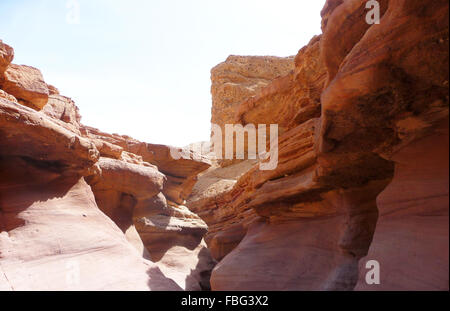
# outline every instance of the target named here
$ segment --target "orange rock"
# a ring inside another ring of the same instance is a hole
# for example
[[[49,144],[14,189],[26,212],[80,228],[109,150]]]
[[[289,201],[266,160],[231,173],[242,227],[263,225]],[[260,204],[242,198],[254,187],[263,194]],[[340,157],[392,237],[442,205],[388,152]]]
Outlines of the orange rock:
[[[0,162],[0,195],[2,199],[0,206],[2,212],[0,222],[0,265],[5,279],[0,278],[0,289],[5,290],[180,290],[176,283],[163,274],[156,264],[144,259],[131,245],[116,225],[98,209],[90,188],[83,179],[76,176],[53,177],[48,167],[18,158],[3,158]],[[9,169],[14,165],[14,170]]]
[[[49,95],[60,95],[60,92],[59,91],[55,86],[47,84],[49,91]]]
[[[54,119],[60,120],[66,123],[73,125],[77,129],[81,128],[80,127],[81,116],[78,108],[75,104],[70,98],[62,96],[58,94],[51,94],[49,97],[48,102],[42,109],[44,113],[48,115]]]
[[[99,207],[121,228],[128,240],[145,258],[157,263],[164,273],[174,279],[181,288],[189,290],[209,289],[209,275],[215,264],[203,240],[208,227],[199,217],[184,207],[183,203],[190,193],[195,183],[197,174],[209,167],[209,159],[200,158],[174,160],[170,154],[170,147],[162,145],[154,145],[140,142],[130,137],[104,133],[96,129],[82,126],[83,135],[93,141],[103,157],[98,163],[102,173],[89,179]]]
[[[233,187],[211,200],[197,200],[191,206],[211,226],[206,240],[219,262],[212,275],[212,288],[220,290],[322,289],[337,290],[370,289],[364,282],[364,258],[380,260],[386,267],[383,275],[387,283],[374,289],[448,289],[448,171],[448,153],[442,151],[448,144],[448,43],[448,1],[380,1],[382,17],[380,25],[368,25],[365,20],[366,9],[363,1],[338,1],[328,0],[322,12],[324,33],[312,59],[307,62],[326,69],[327,81],[323,84],[323,75],[306,75],[297,81],[291,75],[277,80],[242,105],[237,117],[243,124],[281,120],[283,133],[279,137],[279,165],[274,171],[260,171],[257,165],[240,177]],[[312,98],[320,93],[321,114],[297,118],[295,113],[287,112],[284,118],[278,117],[291,106],[302,115],[300,107],[291,104],[302,97],[302,92],[294,94],[295,89],[311,85],[308,79],[317,82]],[[292,266],[282,258],[296,258]],[[256,212],[261,218],[257,220],[248,216]],[[421,269],[417,277],[407,273]],[[433,215],[433,219],[421,219],[424,215]],[[418,231],[429,235],[419,239]],[[430,268],[418,267],[426,261]],[[381,215],[376,228],[378,209]],[[331,236],[320,236],[324,232],[330,232]],[[308,233],[300,233],[307,226]],[[315,248],[326,251],[322,255]],[[303,52],[315,50],[306,47]]]
[[[10,64],[4,74],[4,79],[1,85],[1,88],[8,93],[16,97],[19,102],[24,105],[32,108],[36,110],[40,110],[48,103],[49,92],[47,84],[44,81],[41,73],[38,69],[28,66]]]
[[[13,102],[0,98],[0,184],[0,252],[0,266],[2,270],[0,281],[0,288],[6,290],[175,290],[181,289],[175,282],[164,275],[155,263],[145,259],[133,246],[133,241],[129,237],[132,232],[123,233],[98,207],[93,194],[82,175],[94,175],[99,173],[95,168],[99,155],[94,145],[87,139],[76,135],[45,114]],[[106,165],[103,173],[108,176],[110,166]],[[159,181],[161,189],[163,181]]]
[[[5,45],[1,39],[0,41],[0,84],[3,77],[4,72],[9,65],[12,61],[14,57],[14,51],[11,47],[6,44]]]
[[[449,156],[449,141],[448,130],[449,120],[447,119],[436,125],[434,130],[425,137],[412,142],[394,154],[392,158],[396,163],[396,171],[391,184],[376,198],[380,215],[368,255],[360,261],[360,278],[355,290],[440,290],[448,288],[449,260],[449,218],[448,214],[449,204],[449,178],[448,174]],[[366,262],[373,259],[377,260],[380,264],[380,284],[375,286],[366,284],[365,277],[368,270],[365,266]]]
[[[2,98],[8,101],[13,102],[18,104],[18,103],[17,99],[13,96],[0,89],[0,98]]]
[[[128,163],[119,160],[104,158],[100,158],[98,164],[101,170],[101,174],[95,176],[91,182],[96,188],[103,189],[112,189],[133,195],[136,199],[143,199],[150,198],[162,191],[165,180],[165,176],[159,172],[156,167],[147,167]]]
[[[212,114],[211,123],[217,125],[222,129],[223,137],[222,147],[225,151],[225,138],[224,136],[226,124],[237,124],[236,114],[239,107],[242,103],[256,95],[273,81],[286,75],[293,70],[294,64],[294,57],[289,57],[283,58],[279,57],[261,56],[240,56],[230,55],[226,61],[218,65],[211,70],[211,78],[212,84],[211,91],[213,104],[212,105]],[[241,161],[228,159],[219,161],[224,166]]]
[[[6,268],[0,279],[0,289],[82,289],[101,290],[106,289],[129,290],[200,290],[209,288],[209,275],[215,264],[202,239],[207,229],[206,224],[197,216],[182,206],[172,203],[166,206],[168,213],[164,216],[153,214],[160,211],[155,199],[162,192],[168,193],[180,201],[189,195],[197,173],[210,166],[206,160],[186,160],[176,161],[163,158],[169,155],[169,147],[161,145],[156,160],[152,151],[144,151],[143,155],[175,175],[171,177],[177,184],[167,184],[167,179],[156,166],[145,161],[142,156],[129,152],[128,145],[146,145],[126,136],[112,135],[81,125],[78,109],[71,99],[63,96],[53,87],[49,87],[50,94],[48,102],[40,112],[19,104],[13,96],[0,90],[0,188],[8,193],[0,193],[0,230],[12,238],[15,231],[20,234],[12,239],[0,240],[0,251],[11,253],[9,242],[19,247],[9,258],[0,258],[0,264]],[[38,230],[44,233],[49,230],[57,232],[60,226],[68,226],[75,229],[58,235],[58,247],[73,245],[73,260],[68,262],[69,268],[81,271],[76,284],[65,283],[65,261],[58,256],[66,252],[52,246],[44,247],[46,235],[36,235],[36,244],[28,253],[24,246],[27,242],[20,232],[34,229],[33,221],[39,222]],[[75,220],[71,215],[79,214],[81,219],[93,217],[94,222]],[[26,261],[23,272],[19,271],[18,257]],[[45,199],[46,192],[50,197],[54,191],[58,196],[58,200]],[[53,209],[61,210],[59,219],[53,219]],[[1,202],[19,202],[11,205],[19,209],[10,209]],[[103,250],[89,256],[91,247]],[[166,221],[171,226],[153,225],[159,221]],[[117,267],[114,273],[105,274],[112,266]],[[57,272],[44,277],[40,276],[50,270]],[[97,261],[98,265],[88,266],[89,261]],[[76,231],[82,230],[83,234],[71,235]],[[6,168],[11,166],[15,168],[9,173]],[[29,278],[30,272],[37,278]],[[42,198],[44,202],[33,201]],[[5,274],[9,280],[2,280]]]
[[[5,156],[14,156],[27,157],[41,161],[46,161],[57,169],[58,168],[70,171],[81,171],[88,170],[99,159],[99,152],[95,147],[88,139],[81,137],[61,126],[50,118],[42,113],[16,103],[0,99],[0,136],[0,155]]]
[[[258,92],[269,84],[275,79],[286,75],[294,69],[294,61],[293,57],[284,58],[276,57],[246,56],[238,56],[230,55],[226,61],[218,65],[211,70],[211,78],[212,84],[211,91],[213,100],[212,115],[211,122],[222,127],[226,124],[234,124],[236,111],[240,104],[251,97],[258,94]]]
[[[312,118],[320,117],[320,95],[323,88],[326,76],[326,72],[325,68],[320,60],[320,36],[316,36],[311,40],[309,44],[301,49],[295,58],[295,63],[294,70],[289,74],[274,80],[264,87],[259,90],[255,95],[244,101],[237,107],[236,122],[243,124],[277,124],[279,128],[279,134],[281,135],[296,126]]]
[[[365,19],[365,0],[328,0],[322,12],[322,35],[315,37],[293,58],[231,56],[212,70],[212,122],[222,126],[227,123],[279,124],[278,166],[272,171],[260,171],[259,164],[265,160],[220,162],[201,157],[173,159],[168,146],[144,143],[127,136],[106,133],[81,125],[76,106],[53,87],[46,85],[37,70],[10,64],[13,50],[0,42],[0,67],[8,68],[1,83],[0,102],[0,236],[0,289],[209,289],[211,268],[219,261],[211,276],[211,287],[217,290],[448,290],[448,106],[448,0],[381,0],[381,24],[369,25]],[[64,282],[62,265],[70,255],[80,270],[78,287]],[[378,260],[381,265],[381,284],[375,286],[365,283],[366,260]],[[51,99],[43,106],[44,87]],[[29,105],[44,111],[36,111],[20,104]]]

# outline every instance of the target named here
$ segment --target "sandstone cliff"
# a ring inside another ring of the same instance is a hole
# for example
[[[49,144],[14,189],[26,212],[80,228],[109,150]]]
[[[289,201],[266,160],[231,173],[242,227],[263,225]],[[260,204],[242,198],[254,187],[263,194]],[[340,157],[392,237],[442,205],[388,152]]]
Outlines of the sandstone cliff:
[[[244,167],[236,180],[223,187],[208,188],[208,178],[214,171],[200,177],[198,188],[206,189],[207,195],[193,194],[187,205],[202,217],[210,227],[206,240],[213,256],[220,261],[212,273],[212,288],[218,290],[420,290],[448,289],[448,59],[448,1],[380,1],[382,17],[380,24],[368,25],[365,20],[365,1],[350,0],[338,1],[328,0],[322,12],[324,33],[314,39],[296,55],[294,71],[273,80],[249,98],[240,97],[234,123],[274,123],[280,126],[278,165],[274,171],[260,171],[258,164],[249,169]],[[381,285],[372,286],[365,283],[366,261],[376,259],[381,265]],[[213,110],[213,120],[224,118],[230,114]]]
[[[292,71],[294,67],[294,57],[283,57],[239,56],[231,55],[222,63],[214,67],[211,71],[212,116],[211,123],[219,127],[222,133],[225,133],[225,124],[236,124],[236,112],[239,108],[241,102],[256,96],[275,79],[280,78]],[[224,159],[226,142],[224,134],[222,137],[222,154],[215,154],[219,159],[220,166],[225,166],[240,162],[234,155],[232,159]],[[214,128],[211,133],[212,139],[212,145],[216,144],[215,139],[220,139],[220,135],[216,138]]]
[[[78,108],[70,98],[62,96],[56,88],[46,84],[39,70],[35,68],[10,64],[13,59],[13,49],[0,42],[1,60],[0,89],[0,289],[13,290],[200,290],[209,288],[209,275],[215,263],[202,240],[207,228],[206,224],[183,205],[195,182],[196,175],[210,166],[208,159],[193,160],[185,159],[174,161],[169,156],[170,147],[146,144],[125,136],[107,134],[81,124]]]
[[[366,0],[327,0],[322,11],[322,34],[315,37],[293,57],[231,56],[212,70],[212,122],[222,128],[227,124],[277,124],[279,128],[278,146],[274,152],[279,162],[274,170],[260,170],[261,159],[224,161],[197,154],[189,148],[190,159],[171,157],[171,147],[141,142],[127,136],[106,133],[82,124],[79,111],[74,102],[45,81],[39,69],[13,64],[14,50],[0,40],[0,290],[184,290],[437,290],[449,290],[448,163],[449,88],[448,0],[379,0],[382,17],[379,24],[366,23]],[[364,280],[369,259],[378,261],[381,269],[381,284],[371,285]]]

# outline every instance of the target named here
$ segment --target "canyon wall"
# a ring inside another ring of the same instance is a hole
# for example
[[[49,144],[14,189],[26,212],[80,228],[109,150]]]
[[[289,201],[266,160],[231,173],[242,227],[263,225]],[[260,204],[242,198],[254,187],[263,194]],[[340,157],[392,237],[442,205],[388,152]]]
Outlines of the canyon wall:
[[[82,125],[79,110],[70,98],[60,95],[56,88],[45,83],[40,71],[33,67],[11,64],[14,52],[12,48],[0,42],[0,276],[0,290],[209,290],[209,275],[215,264],[203,240],[207,225],[183,205],[195,183],[197,174],[211,166],[208,159],[200,157],[175,161],[169,155],[170,147],[143,143],[126,136],[104,133],[96,129]]]
[[[141,142],[127,136],[106,133],[82,124],[80,111],[71,99],[60,94],[57,88],[46,83],[40,71],[32,67],[13,64],[14,50],[0,40],[0,290],[445,290],[449,290],[448,161],[449,89],[448,0],[380,0],[381,19],[379,24],[367,24],[366,0],[327,0],[322,11],[322,34],[316,36],[293,57],[232,56],[211,70],[212,122],[223,130],[225,125],[278,124],[277,148],[268,153],[279,160],[275,169],[262,171],[260,165],[269,159],[212,159],[188,149],[189,158],[174,159],[171,154],[172,147]],[[380,264],[380,284],[368,284],[366,263],[374,259]]]
[[[380,1],[381,23],[371,25],[366,22],[366,1],[350,0],[327,0],[322,12],[322,35],[315,38],[296,55],[293,72],[274,79],[249,98],[242,97],[234,110],[234,124],[279,124],[278,165],[275,170],[261,171],[258,163],[239,168],[232,162],[233,178],[221,185],[210,177],[222,175],[224,168],[215,168],[201,176],[187,207],[202,217],[209,226],[206,242],[218,264],[213,271],[211,281],[213,290],[448,290],[448,104],[448,1]],[[371,285],[365,283],[366,261],[378,260],[381,271],[381,284]],[[213,110],[213,120],[229,119],[231,113]],[[220,94],[213,93],[213,104],[220,101]]]
[[[232,147],[237,143],[235,138],[227,139],[224,134],[226,125],[235,124],[235,116],[241,102],[256,96],[264,89],[275,79],[280,78],[293,70],[294,66],[294,57],[254,56],[239,56],[231,55],[222,63],[214,67],[211,71],[211,90],[212,98],[211,121],[212,125],[211,140],[211,145],[215,148],[214,152],[219,164],[224,167],[230,165],[238,163],[242,160],[236,156],[236,150],[233,151],[232,159],[226,159],[225,155],[227,144]],[[245,140],[244,154],[247,156],[247,140]]]

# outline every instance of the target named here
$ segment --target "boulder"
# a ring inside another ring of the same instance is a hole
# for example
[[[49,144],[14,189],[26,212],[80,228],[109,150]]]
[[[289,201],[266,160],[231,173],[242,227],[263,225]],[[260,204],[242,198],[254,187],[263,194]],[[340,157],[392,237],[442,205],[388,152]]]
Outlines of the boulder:
[[[47,104],[49,96],[49,90],[47,85],[44,80],[40,70],[30,66],[10,64],[4,73],[4,78],[0,85],[1,89],[14,96],[22,104],[36,110],[40,110]]]

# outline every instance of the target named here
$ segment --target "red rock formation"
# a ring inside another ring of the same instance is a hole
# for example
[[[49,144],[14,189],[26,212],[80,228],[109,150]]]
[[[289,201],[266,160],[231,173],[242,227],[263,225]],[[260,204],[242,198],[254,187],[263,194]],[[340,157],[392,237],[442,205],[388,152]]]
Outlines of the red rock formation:
[[[158,263],[164,273],[174,279],[183,289],[194,290],[208,289],[210,272],[215,264],[204,244],[203,237],[207,230],[206,224],[196,215],[191,212],[183,205],[197,179],[196,175],[210,166],[208,159],[193,154],[191,159],[174,159],[170,153],[170,147],[139,142],[127,136],[103,133],[96,129],[83,126],[81,130],[85,136],[92,140],[99,150],[102,157],[99,162],[102,174],[89,179],[100,208],[117,223],[132,244],[147,258]],[[118,184],[117,179],[124,179]]]
[[[62,121],[59,124],[66,127],[70,127],[71,131],[79,133],[81,117],[78,107],[75,104],[70,98],[53,93],[49,97],[48,102],[43,108],[43,112],[47,115],[56,120]]]
[[[301,166],[308,166],[314,156],[313,148],[314,134],[314,129],[310,127],[305,131],[301,128],[298,134],[289,133],[284,136],[290,141],[286,143],[286,150],[281,150],[280,159],[286,154],[287,158],[279,163],[279,170],[264,172],[255,167],[236,183],[236,179],[250,169],[249,164],[255,162],[247,161],[242,164],[233,165],[229,170],[220,168],[216,168],[208,175],[202,177],[203,184],[210,175],[216,175],[234,182],[217,184],[211,190],[203,189],[199,195],[193,195],[188,204],[189,208],[199,214],[209,224],[209,230],[206,239],[214,257],[219,260],[236,247],[245,235],[248,225],[258,217],[252,207],[252,198],[263,199],[274,195],[273,191],[267,191],[258,180],[255,187],[260,189],[250,191],[252,195],[244,194],[245,199],[239,199],[245,187],[253,187],[248,180],[260,175],[262,180],[279,177],[290,173]],[[279,134],[283,134],[312,118],[320,116],[320,92],[325,81],[326,73],[324,67],[318,62],[320,37],[314,37],[309,45],[299,51],[295,59],[295,67],[287,76],[276,78],[280,72],[275,70],[272,76],[266,73],[267,81],[259,87],[252,97],[239,97],[235,96],[229,99],[242,104],[236,108],[232,107],[235,115],[233,120],[231,116],[226,122],[248,124],[279,124]],[[223,94],[215,94],[214,89],[227,82],[216,78],[214,74],[220,75],[221,71],[228,72],[222,68],[228,61],[214,68],[212,77],[213,89],[213,107],[215,98],[218,103],[222,100]],[[247,82],[243,82],[242,86],[235,81],[231,86],[237,88],[246,87]],[[215,116],[213,108],[213,119],[223,118],[222,112],[217,111]],[[301,139],[302,143],[296,145],[296,139]],[[242,71],[248,68],[236,67]],[[299,158],[294,161],[290,161],[293,157]],[[221,164],[229,165],[231,163],[223,162]],[[258,58],[259,62],[264,63],[262,59]],[[205,191],[211,192],[204,196]],[[234,186],[233,191],[229,188]],[[228,63],[227,68],[232,65]],[[270,66],[264,69],[269,70]],[[305,150],[301,149],[310,146]]]
[[[381,284],[374,288],[360,281],[357,289],[427,289],[448,289],[448,169],[448,155],[447,151],[448,133],[448,1],[391,1],[379,25],[370,27],[361,38],[353,42],[353,47],[340,65],[336,75],[322,95],[323,114],[322,131],[322,158],[327,159],[331,153],[343,161],[350,153],[373,152],[395,163],[396,171],[392,183],[378,198],[380,217],[372,246],[367,258],[379,260],[383,271]],[[323,46],[323,55],[331,55],[332,43],[339,40],[328,25],[323,36],[331,44]],[[344,20],[343,14],[337,9],[330,17],[337,20]]]
[[[211,287],[217,290],[448,290],[449,257],[448,200],[448,0],[415,0],[381,1],[381,24],[369,25],[366,21],[366,2],[361,0],[327,0],[322,13],[322,35],[315,37],[294,58],[252,57],[232,56],[212,70],[213,122],[223,127],[226,123],[279,124],[278,165],[274,170],[259,170],[262,160],[213,163],[189,150],[192,159],[173,159],[170,146],[146,144],[127,136],[106,133],[81,125],[78,110],[72,101],[44,82],[39,71],[31,67],[12,65],[13,50],[0,41],[0,257],[0,289],[209,289],[210,269],[219,261],[211,276]],[[381,266],[381,284],[368,285],[365,278],[367,260],[377,260]]]
[[[283,58],[279,57],[243,56],[238,56],[230,55],[226,61],[214,67],[211,71],[212,116],[211,120],[212,124],[219,126],[222,132],[222,158],[225,153],[225,124],[236,124],[236,113],[240,105],[243,101],[248,100],[264,91],[273,80],[284,76],[293,70],[294,58],[290,57]],[[235,159],[219,159],[219,163],[223,166],[225,166],[240,162],[240,160]],[[215,145],[215,139],[220,139],[212,128],[212,144]],[[285,78],[280,84],[284,83]]]
[[[99,159],[99,153],[93,144],[86,138],[79,136],[54,122],[51,118],[30,108],[0,98],[0,107],[1,111],[0,120],[0,141],[2,155],[7,156],[16,156],[27,157],[41,161],[53,162],[68,171],[91,170],[92,165]]]
[[[47,84],[44,81],[41,73],[38,69],[28,66],[21,66],[12,64],[7,67],[1,83],[1,88],[6,92],[14,96],[22,104],[37,110],[42,109],[47,104],[48,100],[49,92]]]
[[[5,44],[0,39],[0,83],[3,76],[4,72],[8,66],[12,61],[14,57],[14,50],[9,46]]]
[[[59,126],[42,113],[0,98],[0,251],[0,267],[1,271],[0,288],[7,290],[44,290],[85,289],[92,290],[119,289],[123,290],[174,289],[179,288],[174,282],[163,275],[156,264],[145,260],[127,241],[116,225],[103,214],[98,208],[91,190],[82,176],[94,173],[91,168],[98,158],[98,152],[88,140],[74,134]]]
[[[368,255],[360,263],[360,280],[356,286],[356,290],[440,290],[448,288],[449,238],[448,198],[449,186],[448,168],[449,156],[448,119],[444,119],[425,137],[414,141],[398,151],[391,157],[396,164],[396,170],[392,182],[380,195],[377,199],[378,208],[380,213],[376,231]],[[381,264],[380,279],[382,284],[374,286],[368,286],[365,281],[365,261],[375,259]]]
[[[207,242],[216,258],[221,260],[213,272],[212,287],[218,290],[252,290],[318,289],[337,290],[361,289],[448,289],[448,153],[443,151],[448,145],[448,1],[380,1],[382,17],[380,25],[368,25],[365,20],[365,1],[328,1],[322,10],[324,35],[311,41],[297,56],[296,72],[301,72],[303,56],[312,69],[297,80],[292,74],[276,80],[254,97],[243,102],[237,113],[238,123],[280,123],[282,131],[279,141],[279,165],[274,171],[260,171],[257,165],[240,177],[231,189],[223,192],[213,199],[194,201],[188,205],[206,220],[210,227]],[[385,282],[374,287],[365,283],[365,260],[379,259]],[[300,103],[302,98],[306,98],[304,107]]]
[[[282,77],[277,78],[272,81],[266,86],[262,88],[253,96],[245,100],[240,100],[241,104],[236,110],[237,111],[235,119],[230,121],[244,124],[278,124],[280,135],[298,125],[312,118],[320,117],[320,95],[324,85],[326,76],[326,71],[323,63],[319,61],[320,47],[320,35],[313,38],[309,44],[300,50],[295,58],[294,67],[291,73]]]
[[[125,136],[109,135],[81,125],[78,109],[70,98],[62,96],[56,88],[45,83],[39,71],[31,67],[11,65],[13,51],[1,43],[2,63],[7,69],[1,74],[0,111],[0,239],[0,289],[58,290],[71,289],[98,290],[177,290],[181,289],[200,290],[209,288],[209,275],[215,264],[202,239],[208,227],[201,219],[181,205],[190,193],[198,173],[209,167],[209,162],[201,157],[197,160],[175,160],[169,157],[169,147],[146,144]],[[170,175],[166,176],[146,160],[159,165]],[[166,201],[165,195],[174,202]]]
[[[199,180],[193,190],[193,194],[188,200],[187,205],[190,209],[201,217],[208,225],[208,232],[205,238],[212,256],[217,260],[220,260],[236,247],[245,235],[248,225],[257,217],[256,213],[245,205],[228,204],[243,190],[241,183],[237,184],[237,180],[241,181],[240,177],[247,171],[252,168],[256,161],[247,161],[242,162],[225,167],[215,166],[200,176]]]
[[[211,123],[221,126],[235,123],[235,114],[240,104],[244,101],[258,94],[260,90],[268,85],[276,78],[284,76],[293,70],[294,60],[292,57],[284,58],[276,57],[246,56],[235,56],[233,55],[228,57],[226,61],[218,65],[211,70],[211,77],[212,85],[211,90],[213,102]]]

